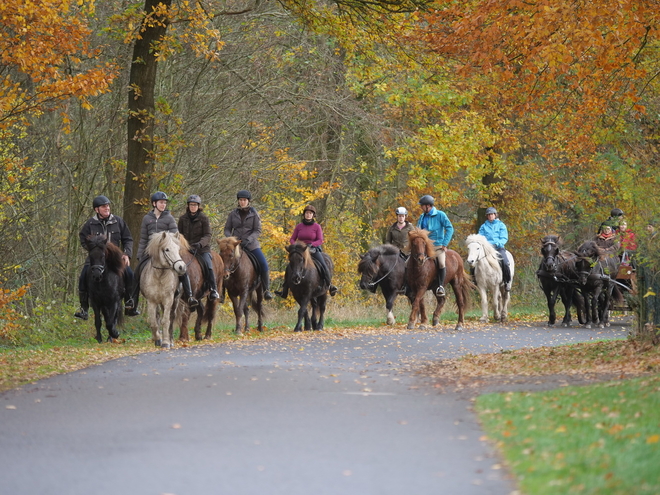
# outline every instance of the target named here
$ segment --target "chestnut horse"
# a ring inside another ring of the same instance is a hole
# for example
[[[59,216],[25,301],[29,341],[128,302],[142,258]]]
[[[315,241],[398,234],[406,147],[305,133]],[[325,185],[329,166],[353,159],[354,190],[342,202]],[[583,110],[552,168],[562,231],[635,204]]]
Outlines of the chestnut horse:
[[[235,334],[240,336],[249,331],[249,307],[252,303],[258,318],[258,331],[263,332],[263,310],[262,305],[264,292],[260,276],[252,262],[241,246],[241,241],[236,237],[227,237],[218,240],[219,251],[224,265],[224,287],[232,302],[236,321]],[[241,329],[241,319],[244,315],[244,329]]]
[[[197,314],[194,328],[195,340],[210,339],[212,335],[212,329],[217,309],[218,303],[223,303],[222,299],[212,300],[208,299],[209,289],[205,279],[205,269],[203,269],[197,256],[190,252],[190,247],[186,239],[182,237],[181,242],[181,256],[186,265],[193,295],[200,303],[195,310]],[[222,279],[224,272],[224,264],[221,257],[216,252],[211,252],[213,268],[217,286],[218,293],[223,295]],[[189,340],[188,322],[191,314],[190,308],[185,304],[181,314],[180,331],[180,340],[185,341]],[[201,328],[205,322],[207,325],[204,337],[202,337]],[[207,297],[206,303],[202,305],[202,298]],[[183,293],[182,298],[186,296]]]
[[[438,286],[435,248],[432,241],[428,236],[428,231],[422,230],[417,230],[409,232],[411,254],[406,265],[406,277],[412,300],[412,307],[407,329],[413,329],[419,315],[421,328],[425,328],[427,319],[424,302],[424,296],[427,290],[432,290],[435,296],[435,290]],[[470,302],[471,291],[476,288],[465,271],[463,261],[459,254],[451,249],[446,250],[446,270],[445,285],[451,285],[455,296],[458,313],[458,321],[455,328],[456,332],[463,329],[465,312]],[[446,296],[436,296],[437,305],[433,315],[432,326],[437,326],[441,312],[446,300]]]

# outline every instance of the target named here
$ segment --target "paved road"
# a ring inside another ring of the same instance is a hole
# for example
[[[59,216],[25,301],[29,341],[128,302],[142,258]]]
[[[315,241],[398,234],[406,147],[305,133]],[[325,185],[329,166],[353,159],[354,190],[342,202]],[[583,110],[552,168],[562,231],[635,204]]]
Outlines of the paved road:
[[[559,329],[519,325],[501,328],[485,327],[454,334],[448,330],[434,331],[293,335],[272,341],[238,342],[215,346],[197,346],[124,358],[0,394],[0,493],[40,495],[149,495],[174,494],[291,495],[512,494],[516,487],[489,444],[481,439],[482,433],[466,397],[437,388],[414,372],[423,362],[464,354],[613,337],[624,338],[628,329],[619,325],[607,330]]]

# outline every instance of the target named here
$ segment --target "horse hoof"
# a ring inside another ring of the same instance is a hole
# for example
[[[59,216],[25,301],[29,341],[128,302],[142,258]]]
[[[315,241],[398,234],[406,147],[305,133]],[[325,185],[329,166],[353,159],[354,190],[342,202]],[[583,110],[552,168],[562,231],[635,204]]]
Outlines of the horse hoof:
[[[457,331],[455,332],[462,331],[463,329],[463,327],[461,325],[457,325],[454,330]]]
[[[161,341],[160,339],[156,339],[158,340],[154,340],[156,341],[154,342],[156,347],[161,347]]]
[[[161,349],[170,349],[171,347],[171,345],[167,343],[162,343],[161,345]]]
[[[235,334],[237,337],[241,337],[243,336],[243,332],[241,331],[236,331]]]
[[[482,323],[487,323],[488,321],[488,317],[482,317],[478,320]]]
[[[408,324],[407,327],[407,329],[414,329],[414,325],[412,324]]]

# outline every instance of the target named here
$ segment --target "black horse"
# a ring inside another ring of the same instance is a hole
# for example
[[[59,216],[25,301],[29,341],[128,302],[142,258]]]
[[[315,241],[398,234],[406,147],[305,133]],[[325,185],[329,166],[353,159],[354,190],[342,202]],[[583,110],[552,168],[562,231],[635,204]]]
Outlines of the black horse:
[[[405,279],[406,260],[401,256],[399,248],[388,243],[371,249],[363,256],[358,264],[358,271],[361,275],[360,288],[375,293],[379,286],[386,302],[387,316],[387,325],[395,325],[395,318],[393,314],[393,306],[399,292],[403,290]]]
[[[324,316],[328,294],[328,287],[322,275],[313,260],[307,244],[300,242],[286,246],[289,263],[285,271],[285,282],[300,307],[298,313],[298,319],[294,331],[298,332],[302,330],[302,322],[304,318],[304,330],[323,330],[324,324]],[[333,262],[327,254],[323,253],[327,268],[332,277],[334,267]],[[312,310],[310,319],[308,307],[311,303]]]
[[[94,235],[86,238],[86,246],[89,253],[90,268],[87,272],[87,284],[90,303],[95,315],[96,339],[100,344],[102,342],[101,329],[102,322],[101,316],[102,314],[109,334],[108,341],[112,342],[119,337],[118,326],[123,323],[122,299],[125,291],[123,276],[124,267],[122,251],[112,243],[108,243],[105,235]]]
[[[590,329],[592,323],[601,327],[609,326],[609,310],[612,293],[616,283],[615,278],[618,272],[619,264],[619,258],[613,253],[609,253],[598,246],[595,241],[586,241],[577,250],[578,256],[576,266],[578,273],[579,289],[585,299],[586,319],[586,327]]]
[[[546,297],[549,313],[548,325],[553,326],[556,321],[555,305],[558,295],[561,299],[565,308],[565,313],[562,323],[562,327],[569,327],[572,321],[571,312],[572,305],[576,308],[578,320],[581,325],[586,323],[584,312],[584,300],[581,294],[576,290],[577,280],[577,271],[576,267],[577,257],[575,253],[561,249],[562,241],[558,235],[547,235],[541,241],[541,254],[543,258],[536,274],[541,288]]]

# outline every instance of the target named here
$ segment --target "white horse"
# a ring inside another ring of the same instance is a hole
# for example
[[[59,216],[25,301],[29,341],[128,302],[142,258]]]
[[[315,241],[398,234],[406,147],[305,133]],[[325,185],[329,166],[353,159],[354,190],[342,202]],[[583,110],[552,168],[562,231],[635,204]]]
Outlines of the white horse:
[[[180,233],[161,232],[151,236],[145,251],[149,258],[142,271],[140,279],[140,289],[148,303],[148,319],[155,345],[168,349],[173,346],[173,327],[178,305],[175,299],[175,294],[179,284],[179,276],[186,274],[186,265],[183,261],[180,254]]]
[[[468,235],[466,242],[468,252],[467,261],[474,269],[474,276],[481,298],[482,316],[479,321],[488,322],[488,291],[492,293],[494,317],[496,321],[505,322],[508,316],[508,306],[510,299],[510,283],[508,288],[503,282],[502,270],[500,264],[501,257],[499,253],[488,241],[484,236],[478,234]],[[509,263],[511,281],[513,281],[514,271],[514,260],[511,254],[506,251]]]

